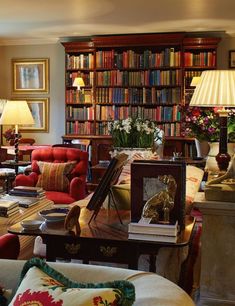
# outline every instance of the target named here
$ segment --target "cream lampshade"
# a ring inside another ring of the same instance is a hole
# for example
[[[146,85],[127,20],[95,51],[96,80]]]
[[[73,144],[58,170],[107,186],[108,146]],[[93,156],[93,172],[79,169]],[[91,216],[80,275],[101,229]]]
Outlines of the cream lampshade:
[[[190,86],[194,87],[197,86],[201,78],[200,76],[194,76],[192,79],[191,84],[190,82]]]
[[[74,79],[73,84],[74,87],[77,87],[77,90],[80,90],[80,88],[85,86],[85,84],[82,78],[83,77],[78,77]]]
[[[204,71],[201,75],[200,80],[196,87],[190,102],[190,106],[205,107],[221,107],[222,109],[218,111],[220,118],[220,135],[219,152],[216,158],[218,164],[219,170],[227,170],[228,165],[231,157],[227,152],[227,124],[228,110],[225,109],[225,107],[235,107],[235,70],[210,70]]]
[[[32,125],[34,124],[34,120],[32,114],[26,101],[7,101],[6,105],[4,107],[2,114],[0,118],[0,124],[3,125],[15,125],[15,139],[14,143],[15,147],[15,162],[18,163],[18,129],[19,125],[25,125],[23,124]]]

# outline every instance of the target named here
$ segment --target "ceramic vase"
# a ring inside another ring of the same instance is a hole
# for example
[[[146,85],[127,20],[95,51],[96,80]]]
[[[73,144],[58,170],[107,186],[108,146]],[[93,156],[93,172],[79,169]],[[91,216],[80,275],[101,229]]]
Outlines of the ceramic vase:
[[[218,172],[219,170],[215,156],[219,153],[219,142],[211,142],[213,143],[209,143],[210,148],[207,159],[205,169],[210,172]],[[232,159],[233,154],[234,156],[235,148],[235,143],[228,143],[227,146],[227,150]]]

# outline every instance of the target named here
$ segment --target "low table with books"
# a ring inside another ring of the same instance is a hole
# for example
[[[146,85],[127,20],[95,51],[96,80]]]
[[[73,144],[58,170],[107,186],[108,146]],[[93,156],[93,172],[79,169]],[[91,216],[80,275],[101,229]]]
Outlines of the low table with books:
[[[7,233],[9,227],[16,223],[20,222],[23,220],[31,218],[31,216],[37,213],[42,210],[53,206],[53,202],[49,200],[44,197],[38,198],[36,203],[34,202],[31,206],[28,202],[27,209],[25,206],[25,197],[5,195],[0,196],[0,235]],[[32,243],[33,237],[25,236],[21,236],[20,239],[21,249],[21,253],[26,253],[28,248]],[[34,198],[29,196],[27,202]],[[20,204],[21,200],[23,202]]]
[[[39,201],[45,198],[45,191],[40,187],[17,186],[10,190],[8,194],[5,194],[0,197],[0,215],[4,217],[4,216],[7,217],[17,212],[17,208],[21,207],[28,208],[39,203]]]

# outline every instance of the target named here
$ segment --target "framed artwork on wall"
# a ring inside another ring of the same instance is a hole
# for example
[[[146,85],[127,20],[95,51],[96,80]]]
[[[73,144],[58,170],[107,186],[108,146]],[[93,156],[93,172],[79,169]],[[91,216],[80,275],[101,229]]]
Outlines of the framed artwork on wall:
[[[23,94],[27,93],[29,94],[48,93],[49,89],[49,59],[45,58],[46,59],[12,59],[13,90],[12,90],[14,94]]]
[[[19,100],[26,100],[28,104],[35,122],[35,124],[33,125],[21,125],[20,128],[21,131],[30,132],[48,132],[49,128],[49,98],[22,98]],[[16,99],[14,98],[14,100],[18,100]]]
[[[230,50],[229,53],[229,68],[235,68],[235,50]]]

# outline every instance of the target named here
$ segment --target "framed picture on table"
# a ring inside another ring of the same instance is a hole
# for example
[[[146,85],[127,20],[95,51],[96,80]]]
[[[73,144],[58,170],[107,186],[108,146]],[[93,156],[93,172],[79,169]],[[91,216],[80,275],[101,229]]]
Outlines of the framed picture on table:
[[[49,98],[22,98],[19,100],[23,100],[27,101],[29,107],[35,122],[34,125],[20,125],[20,129],[21,131],[30,132],[48,132],[49,128]],[[16,99],[14,98],[14,100],[18,100]]]
[[[12,90],[13,94],[22,94],[29,93],[27,94],[48,93],[49,91],[49,59],[45,58],[46,59],[12,59],[13,89]]]
[[[161,200],[167,199],[166,196],[170,195],[172,187],[172,181],[175,185],[175,194],[173,198],[174,204],[170,211],[170,223],[175,223],[177,220],[181,230],[185,225],[185,205],[186,183],[186,163],[183,161],[159,160],[134,160],[131,165],[131,222],[137,222],[141,219],[143,210],[147,201],[156,196],[157,201],[161,204]],[[164,222],[162,205],[154,206],[154,210],[159,208],[159,222]],[[168,186],[167,182],[171,182]],[[157,199],[158,194],[159,198]]]

